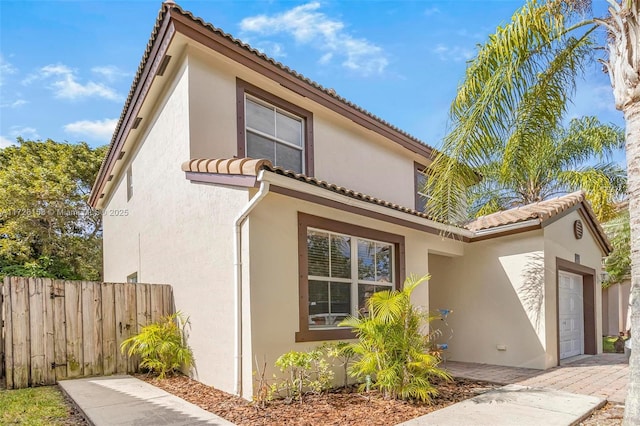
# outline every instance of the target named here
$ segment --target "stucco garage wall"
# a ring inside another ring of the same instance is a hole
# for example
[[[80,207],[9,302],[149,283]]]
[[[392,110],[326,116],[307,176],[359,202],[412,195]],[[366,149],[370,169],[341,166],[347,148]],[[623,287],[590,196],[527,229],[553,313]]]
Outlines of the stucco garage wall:
[[[117,189],[105,208],[104,239],[105,281],[123,282],[130,273],[137,272],[139,282],[169,284],[173,286],[177,309],[190,317],[191,325],[189,343],[194,351],[197,367],[196,376],[200,381],[227,391],[233,391],[233,256],[230,248],[233,235],[233,216],[248,200],[247,190],[192,184],[188,181],[180,167],[181,163],[189,158],[189,93],[188,66],[185,62],[180,68],[174,85],[163,95],[153,116],[146,119],[147,127],[142,128],[144,143],[134,155],[132,162],[134,194],[130,201],[126,200],[126,178],[120,175]],[[109,211],[126,210],[127,216],[110,216]]]
[[[545,277],[545,286],[549,297],[547,301],[546,321],[549,325],[547,336],[547,345],[550,349],[548,353],[547,366],[549,367],[557,365],[557,341],[558,337],[557,322],[556,261],[557,257],[574,263],[576,254],[580,255],[580,264],[595,270],[596,339],[597,353],[602,353],[602,304],[601,279],[600,275],[602,262],[602,254],[586,224],[577,210],[544,228],[545,248],[545,269],[547,273]],[[573,222],[579,219],[583,221],[584,227],[583,238],[579,240],[575,238],[573,231]]]
[[[453,309],[446,322],[436,323],[433,327],[441,327],[443,334],[439,341],[448,343],[447,358],[452,360],[533,368],[545,368],[544,277],[543,242],[542,231],[532,231],[521,234],[466,244],[463,257],[447,257],[433,254],[429,254],[429,265],[432,276],[430,284],[430,303],[432,309]],[[506,351],[498,350],[498,345],[506,345]]]
[[[428,272],[428,250],[435,249],[448,254],[462,254],[462,243],[368,218],[276,194],[271,193],[258,205],[249,218],[250,234],[250,293],[244,297],[250,297],[252,341],[252,352],[244,353],[245,377],[256,367],[252,365],[255,356],[260,363],[266,358],[268,368],[267,377],[274,373],[273,364],[277,357],[290,350],[308,350],[323,342],[295,343],[295,333],[299,330],[298,259],[298,211],[339,221],[405,236],[405,250],[406,272],[421,276]],[[414,291],[414,301],[426,309],[429,305],[428,283]]]

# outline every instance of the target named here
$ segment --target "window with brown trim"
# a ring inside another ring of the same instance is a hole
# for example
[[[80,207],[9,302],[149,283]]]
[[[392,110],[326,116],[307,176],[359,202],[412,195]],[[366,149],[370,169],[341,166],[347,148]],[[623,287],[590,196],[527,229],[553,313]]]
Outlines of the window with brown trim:
[[[237,79],[237,97],[238,157],[249,157],[269,160],[276,166],[313,176],[313,118],[312,113],[288,102],[242,80]]]
[[[420,163],[415,163],[414,172],[415,180],[414,178],[415,190],[415,210],[422,212],[426,212],[427,208],[427,201],[431,198],[426,187],[428,173],[426,167],[419,164]]]
[[[299,212],[299,261],[300,327],[295,341],[311,341],[353,338],[353,332],[338,325],[343,319],[365,313],[367,299],[375,292],[398,288],[403,275],[404,263],[404,237],[397,235],[305,214]]]

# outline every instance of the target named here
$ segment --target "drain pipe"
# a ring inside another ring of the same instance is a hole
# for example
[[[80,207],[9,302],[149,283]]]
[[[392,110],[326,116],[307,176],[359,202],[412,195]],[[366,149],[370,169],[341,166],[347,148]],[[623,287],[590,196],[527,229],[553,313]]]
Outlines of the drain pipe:
[[[262,180],[264,171],[260,171],[257,178],[260,183],[259,190],[251,199],[236,218],[234,222],[234,245],[233,249],[235,258],[234,265],[234,281],[235,291],[234,304],[235,308],[234,312],[235,316],[234,322],[235,342],[234,365],[234,376],[236,381],[234,391],[235,395],[242,397],[242,358],[243,354],[242,347],[242,260],[241,229],[244,222],[255,207],[269,192],[270,183]]]

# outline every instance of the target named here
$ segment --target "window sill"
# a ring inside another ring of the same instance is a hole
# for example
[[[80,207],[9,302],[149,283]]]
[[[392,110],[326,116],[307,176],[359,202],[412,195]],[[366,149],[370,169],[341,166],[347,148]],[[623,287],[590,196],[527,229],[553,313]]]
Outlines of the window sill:
[[[344,328],[342,329],[307,330],[296,332],[295,335],[295,341],[299,342],[324,341],[329,340],[348,340],[357,338],[352,328]]]

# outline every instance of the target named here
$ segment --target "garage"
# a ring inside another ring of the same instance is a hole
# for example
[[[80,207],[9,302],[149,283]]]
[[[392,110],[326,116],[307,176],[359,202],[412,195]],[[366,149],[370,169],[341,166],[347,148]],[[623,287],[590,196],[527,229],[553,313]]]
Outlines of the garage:
[[[585,353],[584,352],[584,321],[583,276],[563,271],[559,271],[558,293],[559,301],[558,305],[559,309],[559,328],[560,360]]]

